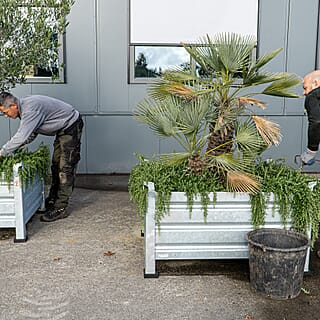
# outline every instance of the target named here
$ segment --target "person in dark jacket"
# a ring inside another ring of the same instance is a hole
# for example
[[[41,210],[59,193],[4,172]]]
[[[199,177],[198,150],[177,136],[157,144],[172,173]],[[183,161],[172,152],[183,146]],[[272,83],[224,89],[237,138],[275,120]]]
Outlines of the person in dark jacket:
[[[46,199],[46,210],[39,220],[49,222],[59,219],[65,218],[70,214],[67,210],[68,202],[73,190],[76,170],[77,165],[80,159],[81,136],[83,127],[83,121],[80,114],[74,107],[67,103],[54,98],[40,95],[31,95],[20,99],[7,92],[2,92],[0,95],[0,111],[7,117],[14,119],[20,118],[20,124],[18,130],[6,144],[4,144],[0,150],[0,157],[9,155],[21,147],[31,142],[40,134],[51,136],[55,136],[53,153],[51,166],[52,180],[48,197]]]
[[[320,70],[316,70],[307,74],[304,78],[303,83],[303,93],[305,96],[305,108],[307,113],[308,119],[308,136],[307,147],[305,151],[301,154],[301,160],[303,164],[310,165],[314,163],[317,152],[319,147],[320,139]]]
[[[320,70],[316,70],[307,74],[304,78],[303,83],[303,93],[305,96],[305,108],[307,112],[308,118],[308,137],[307,148],[301,156],[301,161],[306,165],[311,165],[315,162],[315,158],[319,147],[320,139]],[[320,250],[318,250],[317,255],[320,259]]]

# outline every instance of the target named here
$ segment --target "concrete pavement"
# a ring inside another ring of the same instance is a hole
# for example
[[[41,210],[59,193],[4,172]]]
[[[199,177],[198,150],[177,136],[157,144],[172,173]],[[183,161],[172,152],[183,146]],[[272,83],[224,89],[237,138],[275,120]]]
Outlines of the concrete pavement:
[[[224,261],[160,262],[158,268],[161,276],[157,279],[144,279],[143,274],[144,263],[143,242],[140,232],[140,222],[131,203],[126,188],[103,188],[99,190],[80,188],[79,183],[73,194],[70,205],[71,214],[68,218],[50,223],[42,223],[36,214],[28,224],[28,242],[17,244],[13,243],[13,229],[0,229],[0,290],[0,320],[27,320],[31,319],[52,320],[99,320],[170,319],[275,320],[320,319],[320,261],[313,251],[311,259],[311,273],[305,276],[303,287],[304,291],[296,299],[279,301],[262,296],[250,288],[247,261]]]

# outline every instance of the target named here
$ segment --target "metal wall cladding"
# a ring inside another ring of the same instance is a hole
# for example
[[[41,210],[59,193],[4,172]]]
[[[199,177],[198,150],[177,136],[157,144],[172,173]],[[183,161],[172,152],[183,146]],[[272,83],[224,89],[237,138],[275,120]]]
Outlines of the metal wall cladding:
[[[109,173],[129,173],[137,161],[133,153],[140,153],[149,156],[156,152],[171,152],[176,149],[175,143],[155,137],[151,131],[139,123],[134,123],[132,113],[138,102],[144,99],[147,94],[148,84],[129,84],[128,79],[128,50],[130,25],[129,16],[129,1],[81,0],[77,0],[68,18],[69,24],[66,30],[65,48],[66,60],[66,83],[31,83],[19,86],[13,90],[20,97],[30,94],[44,94],[65,100],[77,107],[82,114],[86,124],[83,134],[83,146],[78,171],[80,173],[100,174]],[[296,0],[269,0],[260,2],[257,53],[262,55],[278,48],[284,48],[281,52],[268,66],[268,71],[281,72],[292,72],[302,77],[307,73],[316,68],[317,54],[318,14],[319,0],[302,1]],[[264,110],[255,107],[254,112],[272,119],[280,123],[283,134],[283,141],[278,148],[271,148],[267,157],[277,158],[284,157],[289,165],[294,165],[293,156],[302,152],[306,145],[306,127],[301,124],[305,118],[303,104],[305,99],[293,99],[264,96],[260,98],[268,104]],[[4,144],[16,129],[8,119],[0,119],[4,134],[0,138],[0,145]],[[320,170],[320,166],[315,165],[310,168],[313,172]],[[296,92],[302,95],[302,86]],[[39,144],[41,140],[37,138],[35,143]]]

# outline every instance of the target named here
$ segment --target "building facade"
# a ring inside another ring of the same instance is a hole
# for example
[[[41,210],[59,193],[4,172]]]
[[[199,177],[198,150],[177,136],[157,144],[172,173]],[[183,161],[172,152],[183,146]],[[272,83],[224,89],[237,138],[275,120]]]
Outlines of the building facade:
[[[134,153],[140,153],[149,156],[155,153],[170,151],[176,146],[169,141],[164,141],[153,135],[149,129],[136,121],[133,117],[132,112],[139,101],[146,97],[148,81],[134,81],[132,74],[132,64],[135,60],[134,55],[135,44],[132,39],[134,25],[132,0],[76,0],[68,19],[70,23],[67,28],[64,42],[65,78],[62,83],[43,83],[32,81],[13,90],[16,95],[42,94],[52,96],[66,101],[74,105],[82,113],[85,123],[82,144],[82,156],[78,172],[88,174],[129,173],[137,161]],[[270,64],[269,68],[277,72],[292,72],[302,77],[307,73],[319,67],[319,0],[302,1],[298,0],[245,0],[257,5],[257,30],[257,52],[261,54],[282,47],[282,51]],[[304,98],[294,99],[266,97],[261,97],[267,104],[266,109],[256,112],[280,124],[283,137],[281,144],[268,150],[264,157],[285,158],[288,164],[294,165],[294,156],[301,153],[306,145],[307,121],[303,106]],[[19,124],[18,121],[0,118],[2,132],[0,143],[5,143],[15,132]],[[32,146],[36,146],[42,141],[51,145],[53,138],[39,136]],[[315,165],[305,170],[320,171],[320,165]],[[250,18],[241,14],[238,18],[241,23]],[[142,43],[138,44],[152,47],[160,43]],[[188,1],[190,5],[198,6],[199,1]],[[155,12],[154,19],[166,19]],[[168,47],[175,47],[171,42],[164,45]],[[302,96],[302,87],[296,89]],[[217,1],[221,7],[222,1]],[[201,8],[198,13],[207,8]],[[227,7],[225,11],[232,10]],[[170,0],[173,2],[182,0]],[[225,15],[223,10],[221,16]]]

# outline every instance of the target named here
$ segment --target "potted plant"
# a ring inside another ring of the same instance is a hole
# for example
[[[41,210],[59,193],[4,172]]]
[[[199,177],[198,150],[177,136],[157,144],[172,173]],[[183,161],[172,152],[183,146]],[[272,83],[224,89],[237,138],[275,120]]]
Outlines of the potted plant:
[[[28,152],[26,148],[22,148],[10,156],[0,158],[0,170],[1,174],[0,191],[0,196],[2,200],[0,204],[0,228],[15,228],[16,234],[14,242],[23,242],[27,240],[26,225],[36,211],[40,208],[44,209],[45,198],[44,181],[47,175],[50,162],[50,154],[48,146],[40,145],[36,151],[32,152]]]
[[[253,37],[227,33],[217,35],[212,39],[208,36],[200,40],[198,44],[184,46],[196,63],[194,68],[187,70],[177,69],[166,72],[149,87],[149,97],[139,103],[134,113],[136,118],[150,127],[152,131],[163,138],[173,138],[180,144],[182,151],[158,155],[149,161],[140,156],[140,162],[132,171],[129,182],[130,198],[135,201],[142,217],[152,216],[145,220],[146,257],[145,276],[155,275],[155,260],[168,259],[203,258],[242,258],[247,256],[247,243],[245,239],[245,233],[252,228],[260,225],[281,227],[288,222],[305,231],[310,225],[315,237],[316,233],[314,226],[319,220],[318,215],[310,222],[311,210],[316,209],[310,198],[318,196],[317,187],[312,190],[308,187],[313,179],[289,168],[283,162],[273,161],[268,163],[259,160],[262,152],[268,147],[279,144],[281,137],[279,126],[265,118],[257,116],[254,112],[254,107],[264,108],[266,104],[254,97],[258,94],[292,98],[300,97],[291,90],[302,81],[293,74],[267,72],[264,66],[279,53],[281,49],[263,55],[257,58],[254,56],[256,41]],[[292,190],[299,180],[302,184],[306,196],[304,214],[290,216],[293,208],[298,205],[297,194]],[[181,226],[195,218],[194,225],[183,230]],[[282,178],[272,182],[275,172]],[[200,214],[204,223],[199,229]],[[290,181],[286,176],[294,177],[298,181]],[[230,222],[233,228],[229,233]],[[293,207],[291,199],[295,199]],[[278,187],[272,189],[275,183]],[[220,233],[219,238],[213,238]]]

